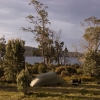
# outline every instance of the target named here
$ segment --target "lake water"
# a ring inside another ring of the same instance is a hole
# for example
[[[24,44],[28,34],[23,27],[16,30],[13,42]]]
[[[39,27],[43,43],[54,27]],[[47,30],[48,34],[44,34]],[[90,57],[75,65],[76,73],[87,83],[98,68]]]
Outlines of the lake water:
[[[25,61],[31,64],[33,64],[37,62],[43,62],[43,57],[26,57]]]
[[[26,57],[25,61],[31,64],[33,64],[37,62],[43,62],[43,57]],[[80,64],[80,63],[77,58],[71,57],[66,57],[67,64]]]

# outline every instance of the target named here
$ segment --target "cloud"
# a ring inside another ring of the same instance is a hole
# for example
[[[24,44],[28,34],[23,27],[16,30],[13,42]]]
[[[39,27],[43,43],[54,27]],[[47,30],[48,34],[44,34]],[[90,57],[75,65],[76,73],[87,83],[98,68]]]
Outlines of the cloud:
[[[47,11],[49,15],[48,19],[50,20],[51,24],[50,28],[57,32],[61,29],[63,34],[62,35],[62,39],[65,43],[67,47],[68,45],[69,50],[72,50],[71,47],[72,44],[75,43],[79,44],[80,38],[81,40],[83,33],[82,35],[81,30],[82,32],[80,22],[83,22],[85,18],[92,17],[90,16],[95,16],[98,18],[100,18],[100,12],[99,14],[100,6],[100,0],[38,0],[49,7],[47,10]],[[7,40],[13,38],[20,38],[26,41],[26,45],[35,46],[36,48],[38,44],[33,40],[31,39],[34,39],[34,35],[31,33],[23,32],[22,30],[18,30],[22,27],[26,27],[26,28],[30,26],[34,28],[33,25],[32,25],[26,21],[25,17],[31,14],[35,16],[37,16],[36,12],[33,6],[28,5],[28,3],[32,0],[0,0],[0,37],[4,35],[6,35],[5,36]]]
[[[65,21],[71,23],[79,23],[84,20],[84,19],[89,17],[91,16],[95,16],[100,17],[99,8],[100,10],[100,0],[60,0],[62,1],[58,0],[60,1],[56,0],[44,0],[44,3],[48,5],[49,7],[49,11],[51,18],[56,19],[54,20],[58,19],[62,21]]]

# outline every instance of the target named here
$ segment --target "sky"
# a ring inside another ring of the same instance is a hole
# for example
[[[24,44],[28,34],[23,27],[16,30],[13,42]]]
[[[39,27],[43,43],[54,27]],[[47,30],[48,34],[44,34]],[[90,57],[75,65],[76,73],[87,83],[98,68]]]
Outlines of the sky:
[[[48,18],[51,23],[52,24],[48,27],[56,32],[57,32],[61,29],[62,30],[61,41],[64,41],[65,45],[68,49],[69,51],[73,51],[76,49],[71,45],[76,44],[78,47],[84,33],[84,31],[81,26],[80,22],[84,22],[84,19],[94,16],[98,18],[99,20],[100,16],[100,0],[39,0],[40,2],[49,7],[47,10],[48,14],[49,14]],[[38,43],[35,41],[34,36],[33,34],[29,32],[25,32],[21,30],[20,31],[21,27],[25,27],[26,28],[30,26],[34,28],[34,25],[30,25],[30,23],[26,20],[25,16],[26,17],[29,15],[37,16],[34,7],[31,5],[27,5],[32,1],[30,0],[0,0],[0,37],[5,36],[6,41],[10,40],[8,39],[13,39],[20,38],[23,40],[25,40],[25,45],[27,46],[38,47]]]

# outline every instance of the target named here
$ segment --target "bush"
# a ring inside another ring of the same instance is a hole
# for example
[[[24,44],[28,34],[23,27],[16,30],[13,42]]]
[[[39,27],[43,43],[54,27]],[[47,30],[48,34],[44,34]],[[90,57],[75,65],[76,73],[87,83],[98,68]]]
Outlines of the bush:
[[[70,76],[71,75],[78,73],[77,72],[76,68],[70,66],[66,68],[68,69],[67,70]]]
[[[41,73],[46,73],[47,66],[45,64],[41,63],[40,63],[38,67],[38,71],[39,75]]]
[[[71,66],[75,68],[80,68],[80,65],[76,64],[72,65]]]
[[[77,75],[83,75],[83,69],[77,69]]]
[[[67,70],[65,71],[64,69],[61,73],[61,76],[68,76],[69,74]]]
[[[35,63],[32,67],[32,71],[34,74],[38,74],[38,69],[39,63]]]
[[[65,71],[66,67],[67,66],[59,66],[61,67],[57,67],[55,70],[56,73],[60,75],[62,71]]]
[[[3,82],[7,81],[6,80],[5,76],[1,76],[3,77],[0,77],[0,81]]]
[[[85,56],[84,59],[83,67],[84,69],[84,74],[92,77],[99,78],[100,78],[100,53],[95,51],[96,50],[88,50],[88,51]]]
[[[55,70],[56,66],[57,65],[51,64],[49,65],[49,69],[54,70]]]
[[[66,75],[70,76],[77,73],[77,72],[76,68],[69,66],[59,66],[61,67],[57,67],[55,71],[57,74],[61,75],[65,75],[66,77]]]
[[[28,69],[30,75],[37,74],[38,74],[38,69],[39,63],[35,63],[34,65],[27,64],[26,66]]]
[[[27,88],[29,85],[29,81],[30,83],[31,78],[27,69],[24,70],[23,69],[17,77],[17,86],[18,90],[24,93],[25,96],[27,93]]]
[[[70,77],[66,76],[62,78],[68,83],[70,83],[70,79],[71,81]]]

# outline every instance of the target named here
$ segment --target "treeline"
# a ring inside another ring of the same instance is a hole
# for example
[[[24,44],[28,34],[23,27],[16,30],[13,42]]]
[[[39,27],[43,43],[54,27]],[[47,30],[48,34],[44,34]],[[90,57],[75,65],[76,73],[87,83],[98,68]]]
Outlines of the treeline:
[[[83,55],[83,53],[77,52],[72,52],[68,51],[66,55],[66,57],[82,57]],[[32,56],[42,56],[41,53],[38,48],[32,48],[31,52],[32,51],[33,51],[31,55]],[[63,49],[60,53],[61,58],[63,55],[64,57],[64,53]],[[26,53],[28,52],[27,50]],[[28,48],[27,49],[28,51]],[[28,55],[27,54],[27,56],[28,56]]]
[[[24,52],[25,56],[35,56],[37,55],[33,55],[33,51],[36,50],[37,50],[37,48],[28,46],[25,46],[25,54]]]

